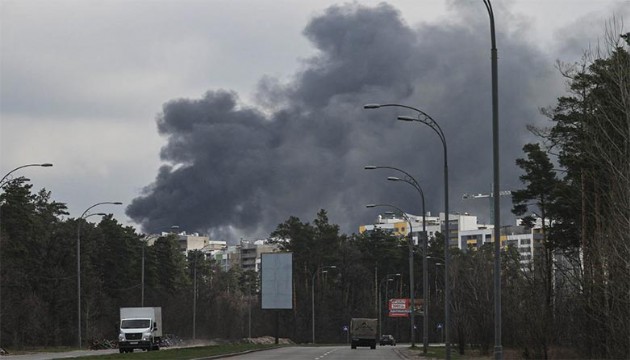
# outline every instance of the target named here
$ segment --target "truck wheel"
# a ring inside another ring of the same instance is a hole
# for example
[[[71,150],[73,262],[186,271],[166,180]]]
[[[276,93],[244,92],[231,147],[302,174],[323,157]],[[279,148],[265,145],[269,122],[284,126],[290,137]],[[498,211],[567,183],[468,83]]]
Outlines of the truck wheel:
[[[123,353],[126,351],[123,349],[119,349],[119,353]]]
[[[351,345],[351,349],[356,349],[356,345]]]

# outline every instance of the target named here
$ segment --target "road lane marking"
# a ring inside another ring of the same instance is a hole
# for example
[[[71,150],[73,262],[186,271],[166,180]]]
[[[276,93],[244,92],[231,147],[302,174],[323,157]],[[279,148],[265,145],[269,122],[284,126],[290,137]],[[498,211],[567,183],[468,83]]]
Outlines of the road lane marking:
[[[318,360],[322,359],[328,355],[334,352],[339,349],[334,349],[332,350],[331,350],[327,352],[320,356],[314,358],[314,360]]]

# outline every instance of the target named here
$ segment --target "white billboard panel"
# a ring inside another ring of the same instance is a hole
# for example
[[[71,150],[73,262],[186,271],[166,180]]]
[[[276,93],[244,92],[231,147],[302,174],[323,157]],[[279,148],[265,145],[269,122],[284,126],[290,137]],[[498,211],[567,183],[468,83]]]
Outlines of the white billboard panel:
[[[261,258],[262,286],[261,292],[262,296],[262,309],[293,309],[292,268],[292,253],[262,253]]]

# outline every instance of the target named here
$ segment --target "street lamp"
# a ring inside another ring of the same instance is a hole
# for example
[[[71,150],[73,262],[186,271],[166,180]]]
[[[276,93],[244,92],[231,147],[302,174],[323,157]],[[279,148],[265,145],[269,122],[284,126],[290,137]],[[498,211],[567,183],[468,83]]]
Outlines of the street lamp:
[[[27,167],[51,167],[54,165],[51,163],[36,163],[32,164],[28,164],[17,167],[13,169],[3,176],[0,182],[0,188],[5,185],[5,181],[9,176],[9,175],[18,170]],[[2,317],[1,294],[1,288],[2,280],[0,283],[0,348],[2,344],[1,336],[2,332],[2,323],[1,321]],[[1,244],[2,242],[0,237],[0,279],[1,281]],[[1,211],[0,213],[0,223],[1,221]],[[0,208],[1,210],[1,205]]]
[[[444,262],[443,264],[444,259],[440,257],[428,256],[427,257],[428,260],[437,260],[434,264],[435,268],[434,285],[436,301],[437,302],[438,295],[439,291],[438,286],[438,279],[439,277],[437,273],[437,268],[440,267],[444,266]],[[443,326],[439,327],[441,333],[440,336],[440,341],[443,341]]]
[[[10,171],[5,175],[4,175],[0,181],[0,186],[2,186],[9,175],[18,170],[27,167],[51,167],[54,165],[51,163],[36,163],[34,164],[28,164],[17,167]]]
[[[257,280],[256,274],[249,273],[245,273],[245,278],[247,282],[247,289],[248,295],[247,293],[248,313],[248,338],[252,339],[252,306],[251,302],[252,294],[252,282],[256,282]]]
[[[320,266],[314,273],[313,272],[311,285],[312,287],[311,291],[312,295],[312,343],[315,344],[315,305],[314,296],[315,286],[314,288],[315,277],[320,271],[324,273],[328,272],[324,269],[336,269],[336,266],[332,265],[330,266]]]
[[[141,240],[142,242],[142,253],[141,274],[141,307],[144,307],[144,295],[145,275],[145,251],[146,243],[153,239],[157,238],[160,236],[158,235],[147,235]]]
[[[193,345],[196,341],[196,312],[197,290],[197,261],[198,255],[196,250],[194,253],[195,258],[194,258],[193,281],[193,316],[192,333]]]
[[[499,360],[503,358],[501,339],[501,276],[500,272],[501,268],[500,235],[500,199],[499,152],[499,129],[498,100],[498,60],[496,44],[495,27],[493,10],[490,0],[483,0],[485,6],[488,12],[490,23],[491,47],[492,105],[493,166],[493,178],[494,240],[494,305],[495,315],[494,319],[495,335],[495,344],[494,355],[495,359]]]
[[[388,274],[382,279],[381,280],[379,284],[379,336],[382,336],[382,307],[381,290],[383,281],[386,281],[386,285],[385,300],[387,300],[388,290],[388,286],[389,281],[393,281],[393,280],[392,276],[396,277],[400,277],[401,275],[400,273],[397,273],[393,274]]]
[[[414,315],[415,311],[414,286],[414,274],[413,251],[413,226],[411,221],[404,211],[397,207],[393,205],[387,204],[369,204],[365,206],[368,208],[381,207],[389,207],[395,209],[400,212],[409,224],[409,239],[408,243],[409,247],[409,276],[410,284],[409,288],[410,294],[410,302],[411,306],[410,313],[410,322],[411,344],[412,348],[415,343],[415,328]]]
[[[444,284],[446,291],[444,309],[444,319],[446,350],[446,359],[450,360],[451,356],[451,347],[449,339],[450,299],[448,288],[448,273],[449,259],[450,237],[449,220],[448,197],[448,150],[446,144],[446,138],[440,126],[433,118],[423,111],[414,107],[400,104],[368,104],[363,106],[364,109],[378,109],[384,107],[398,107],[412,110],[418,113],[417,117],[405,116],[398,116],[398,120],[407,121],[416,121],[428,126],[439,136],[442,143],[442,147],[444,151],[444,215],[445,219],[444,224],[444,266],[446,269],[444,272]]]
[[[141,306],[144,307],[144,301],[145,269],[145,247],[147,243],[148,242],[153,239],[159,238],[160,235],[159,235],[153,234],[155,235],[146,235],[142,240],[143,244],[142,249],[142,253],[141,276]],[[171,227],[171,234],[174,229],[179,229],[179,226],[175,225],[174,225],[172,226]]]
[[[445,337],[446,359],[450,360],[451,356],[450,351],[449,322],[450,318],[450,295],[448,289],[448,278],[449,256],[450,241],[449,216],[448,164],[447,144],[445,136],[439,124],[430,116],[421,110],[410,106],[398,104],[366,104],[363,109],[376,109],[384,107],[398,107],[412,110],[417,112],[417,117],[403,116],[398,116],[397,119],[403,121],[412,121],[419,122],[430,127],[439,137],[443,145],[444,159],[444,180],[445,224],[445,250],[445,295]]]
[[[428,239],[426,231],[426,220],[425,199],[423,191],[419,183],[415,178],[405,171],[396,167],[384,166],[365,166],[365,170],[380,169],[391,169],[399,172],[405,175],[403,179],[396,177],[388,177],[387,179],[391,181],[402,181],[408,183],[416,189],[420,195],[422,203],[422,225],[423,247],[423,296],[424,300],[423,309],[423,354],[427,355],[428,347],[429,308],[428,285],[428,266],[426,257],[428,252]],[[415,338],[412,342],[413,347]]]
[[[89,210],[97,206],[102,205],[108,204],[115,205],[122,205],[122,202],[99,202],[87,208],[82,214],[78,220],[77,231],[77,306],[78,328],[77,327],[78,335],[78,346],[80,350],[82,346],[81,333],[81,282],[80,249],[80,240],[81,228],[82,220],[95,215],[105,216],[105,213],[100,213],[88,214]]]

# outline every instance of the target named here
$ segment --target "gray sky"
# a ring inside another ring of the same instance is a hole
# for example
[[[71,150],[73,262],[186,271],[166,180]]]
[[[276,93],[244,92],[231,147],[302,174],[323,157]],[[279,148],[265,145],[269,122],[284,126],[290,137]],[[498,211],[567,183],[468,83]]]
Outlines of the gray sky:
[[[394,121],[396,115],[411,115],[403,111],[361,109],[365,102],[397,102],[419,107],[434,117],[444,129],[449,145],[451,211],[470,211],[487,220],[487,201],[460,201],[463,192],[489,192],[491,179],[490,105],[490,53],[488,18],[481,0],[365,1],[354,3],[318,0],[134,1],[72,1],[0,0],[0,175],[26,163],[53,162],[54,168],[28,168],[18,173],[31,179],[35,189],[48,188],[56,201],[67,203],[71,217],[77,217],[88,207],[100,201],[123,201],[124,207],[100,207],[97,211],[112,212],[120,222],[156,232],[177,224],[186,231],[208,232],[224,240],[264,237],[291,214],[310,222],[321,207],[329,211],[330,221],[340,224],[345,233],[355,232],[359,224],[372,222],[378,211],[364,209],[365,203],[384,202],[395,204],[412,213],[419,213],[417,195],[402,185],[383,181],[393,173],[363,171],[364,164],[395,166],[409,171],[421,182],[427,198],[427,211],[442,212],[442,153],[438,139],[429,128]],[[537,109],[551,105],[565,87],[554,68],[556,60],[577,61],[584,50],[602,36],[604,25],[613,15],[629,20],[630,1],[515,0],[494,2],[498,35],[502,141],[502,188],[518,188],[518,171],[513,164],[523,144],[532,140],[524,125],[542,122]]]

